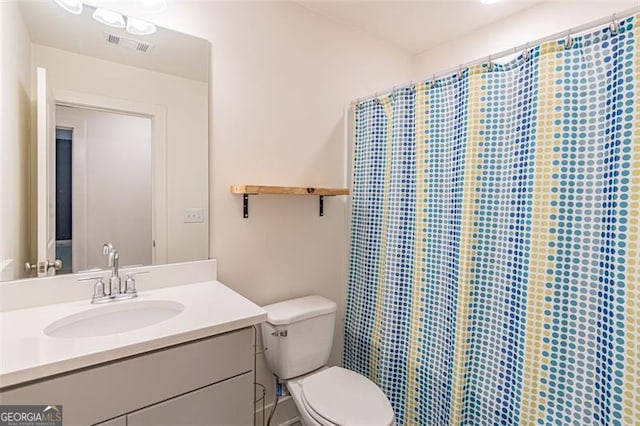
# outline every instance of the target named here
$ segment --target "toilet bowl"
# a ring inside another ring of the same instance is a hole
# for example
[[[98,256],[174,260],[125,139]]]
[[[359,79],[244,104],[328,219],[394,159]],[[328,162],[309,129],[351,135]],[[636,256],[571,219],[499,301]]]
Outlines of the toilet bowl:
[[[301,415],[303,423],[308,426],[344,426],[363,425],[390,426],[395,424],[393,409],[385,394],[369,379],[355,372],[339,367],[326,367],[333,340],[336,306],[335,302],[320,296],[309,296],[277,303],[263,307],[267,312],[267,322],[261,325],[263,341],[267,349],[265,353],[267,364],[276,376],[285,383]]]

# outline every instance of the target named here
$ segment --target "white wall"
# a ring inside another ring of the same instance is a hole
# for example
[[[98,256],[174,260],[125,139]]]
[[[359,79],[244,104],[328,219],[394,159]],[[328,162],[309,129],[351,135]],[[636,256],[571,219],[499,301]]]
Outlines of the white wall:
[[[467,34],[417,55],[415,62],[414,79],[419,81],[429,79],[432,74],[502,51],[512,48],[543,37],[567,30],[573,27],[639,6],[638,0],[612,0],[605,1],[545,2],[534,6],[510,17]]]
[[[30,38],[21,15],[15,3],[0,2],[0,44],[1,80],[0,93],[2,98],[0,114],[0,281],[23,277],[22,265],[28,260],[28,242],[29,238],[28,225],[28,152],[30,140],[30,91],[31,87],[30,54]]]
[[[102,60],[32,43],[32,56],[33,68],[40,66],[47,68],[49,81],[54,91],[61,89],[141,103],[158,105],[166,108],[167,122],[166,130],[168,143],[167,150],[168,262],[208,259],[208,223],[184,223],[184,208],[202,208],[207,213],[209,196],[207,181],[208,173],[208,123],[207,119],[208,93],[207,84],[200,82]],[[124,256],[120,260],[126,264],[131,264]]]
[[[242,219],[242,197],[228,192],[231,184],[259,184],[345,187],[346,138],[345,133],[345,109],[351,99],[411,78],[412,58],[394,48],[347,29],[292,3],[278,2],[169,2],[169,12],[155,20],[161,25],[208,39],[212,42],[213,59],[212,68],[213,84],[211,118],[211,256],[218,259],[219,280],[260,305],[314,293],[336,300],[339,305],[337,331],[332,359],[335,364],[341,361],[342,334],[347,274],[346,270],[348,237],[345,210],[346,197],[325,198],[325,217],[318,217],[318,199],[314,197],[250,196],[248,219]],[[259,380],[267,385],[271,396],[271,375],[259,364]]]
[[[74,156],[72,167],[74,181],[78,176],[85,181],[74,188],[73,207],[73,222],[87,224],[79,233],[74,225],[73,238],[74,262],[77,258],[75,250],[87,253],[83,263],[73,265],[74,271],[106,267],[106,258],[101,249],[105,242],[113,243],[123,261],[120,265],[151,264],[152,252],[151,122],[149,118],[86,109],[57,106],[56,111],[56,122],[61,125],[80,123],[83,128],[73,132],[74,153],[83,152],[83,156]],[[75,144],[84,144],[84,149],[77,150]],[[76,194],[78,187],[82,188],[82,194]]]

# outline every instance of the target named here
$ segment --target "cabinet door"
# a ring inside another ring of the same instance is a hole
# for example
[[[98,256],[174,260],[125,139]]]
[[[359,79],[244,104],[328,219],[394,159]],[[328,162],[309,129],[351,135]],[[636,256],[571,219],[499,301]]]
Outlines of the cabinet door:
[[[198,425],[202,426],[209,425],[253,425],[253,373],[247,373],[236,377],[186,394],[135,412],[127,416],[127,426]]]
[[[126,416],[122,416],[111,420],[94,425],[95,426],[127,426],[126,421]]]

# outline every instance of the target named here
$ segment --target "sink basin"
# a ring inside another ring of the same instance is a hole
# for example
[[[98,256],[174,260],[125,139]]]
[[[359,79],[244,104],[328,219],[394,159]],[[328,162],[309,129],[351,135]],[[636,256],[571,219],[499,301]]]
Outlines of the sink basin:
[[[152,301],[112,302],[112,305],[92,309],[68,316],[51,323],[44,329],[44,333],[50,337],[65,338],[95,337],[126,332],[153,325],[173,317],[181,313],[185,307],[181,304],[174,301]]]

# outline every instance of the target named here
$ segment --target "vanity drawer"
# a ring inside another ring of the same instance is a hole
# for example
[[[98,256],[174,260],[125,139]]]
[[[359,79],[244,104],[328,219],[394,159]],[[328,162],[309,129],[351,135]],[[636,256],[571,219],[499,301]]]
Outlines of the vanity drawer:
[[[247,328],[189,343],[104,364],[0,392],[0,404],[63,404],[64,425],[80,425],[95,424],[224,380],[251,371],[253,367],[253,328]]]
[[[244,426],[253,424],[252,400],[253,396],[253,374],[248,373],[189,393],[127,415],[127,426],[164,426],[187,425],[240,425]]]

